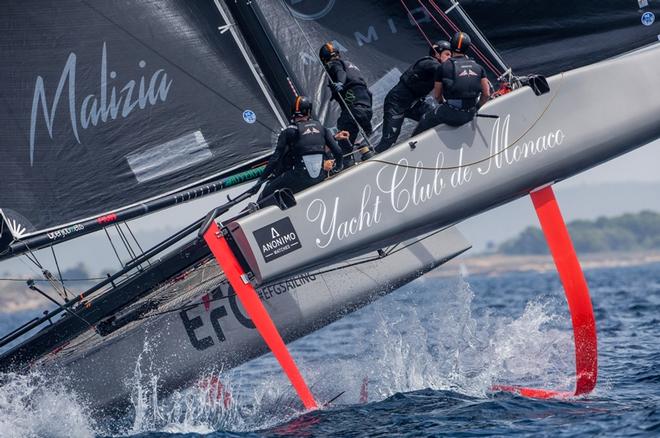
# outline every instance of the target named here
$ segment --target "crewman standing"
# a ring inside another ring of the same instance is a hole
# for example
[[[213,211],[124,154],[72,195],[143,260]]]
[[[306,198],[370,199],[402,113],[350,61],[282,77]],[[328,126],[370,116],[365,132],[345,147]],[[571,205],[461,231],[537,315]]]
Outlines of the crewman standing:
[[[372,108],[372,95],[358,67],[349,61],[342,59],[340,53],[330,41],[320,48],[319,56],[329,76],[329,81],[328,85],[332,92],[333,98],[340,105],[341,113],[337,121],[337,130],[349,132],[350,150],[343,150],[344,155],[351,154],[361,128],[365,136],[369,136],[372,132],[371,120],[373,115]],[[364,160],[374,154],[367,149],[361,151]]]

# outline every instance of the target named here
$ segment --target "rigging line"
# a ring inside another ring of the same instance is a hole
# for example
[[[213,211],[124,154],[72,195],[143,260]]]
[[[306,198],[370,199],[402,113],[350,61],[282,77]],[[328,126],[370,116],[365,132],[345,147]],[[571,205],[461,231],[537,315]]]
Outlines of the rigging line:
[[[428,43],[430,47],[433,47],[433,43],[426,34],[417,20],[413,15],[411,11],[403,0],[400,0],[401,3],[406,10],[408,15],[410,19],[416,26]],[[440,28],[447,36],[448,37],[450,36],[448,32],[443,28],[445,27],[440,26]]]
[[[124,221],[123,223],[126,227],[132,238],[136,244],[138,248],[141,252],[143,255],[144,251],[139,242],[136,238],[129,225],[128,222]]]
[[[127,221],[123,222],[126,227],[132,238],[135,242],[142,255],[144,254],[144,251],[129,225]],[[151,265],[151,261],[147,259],[147,263],[150,267]]]
[[[117,258],[119,262],[121,267],[124,268],[124,265],[116,249],[108,231],[106,227],[103,228],[103,229]]]
[[[304,38],[311,52],[311,56],[321,64],[323,73],[327,76],[330,81],[334,82],[322,61],[318,57],[313,54],[315,50],[307,34],[302,27],[298,19],[293,13],[284,0],[281,0],[282,4],[296,24]],[[340,93],[336,93],[341,103],[348,112],[352,120],[354,121],[367,145],[373,149],[373,146],[369,138],[349,107],[343,97]]]
[[[54,245],[51,245],[50,247],[56,266],[58,273],[59,279],[62,286],[62,288],[64,292],[64,297],[65,301],[68,301],[68,292],[64,283],[62,275],[56,255],[54,249]]]
[[[454,166],[430,167],[397,163],[376,158],[372,158],[360,164],[363,165],[369,163],[379,163],[402,168],[433,171],[444,170],[454,170],[472,166],[486,162],[502,154],[509,149],[513,147],[529,133],[538,123],[551,107],[555,99],[558,95],[565,75],[562,72],[557,90],[553,95],[546,106],[536,120],[519,136],[508,145],[497,152],[479,160]]]
[[[500,70],[485,56],[475,44],[473,44],[472,49],[476,54],[493,72],[497,76],[501,76]],[[458,32],[460,30],[452,20],[448,16],[437,4],[434,0],[429,0],[429,2],[434,9],[441,15],[454,30]],[[442,25],[438,22],[432,14],[430,14],[434,21],[440,26]],[[420,5],[422,0],[417,0],[420,1]]]
[[[44,268],[41,264],[36,256],[29,246],[25,242],[25,247],[28,249],[29,255],[27,253],[25,254],[28,259],[29,260],[36,265],[39,269],[44,270]]]
[[[231,100],[224,96],[212,87],[190,73],[184,68],[166,57],[158,51],[142,40],[130,31],[106,15],[101,11],[92,5],[86,0],[80,0],[80,2],[97,13],[107,21],[118,28],[152,52],[176,68],[191,79],[242,113],[244,111]],[[275,128],[269,126],[257,119],[256,123],[264,127],[272,132],[276,132]]]
[[[500,70],[484,55],[476,44],[472,44],[472,49],[476,54],[493,72],[497,76],[501,76]],[[439,13],[449,24],[456,31],[460,30],[458,27],[451,19],[437,4],[434,0],[429,0],[429,2],[434,9],[439,12]],[[481,36],[475,28],[476,36]],[[437,22],[433,16],[432,17],[437,24]],[[485,39],[486,38],[481,35]]]
[[[62,279],[61,282],[86,282],[104,280],[108,277],[90,277],[92,278],[86,278]],[[31,279],[27,278],[0,278],[0,281],[15,282],[25,282]],[[51,280],[43,279],[35,279],[32,281],[39,282],[48,282]]]
[[[77,318],[86,324],[92,329],[95,327],[85,319],[70,309],[64,306],[46,293],[33,285],[29,287],[30,289],[37,292],[44,297],[58,306],[58,308],[61,308],[71,315]]]
[[[136,259],[136,255],[133,250],[130,244],[127,240],[123,232],[119,226],[117,225],[119,224],[114,224],[114,226],[127,252],[130,260]]]
[[[39,272],[35,270],[35,269],[32,265],[27,263],[22,257],[18,257],[18,261],[19,259],[28,269],[32,271],[34,275],[38,276],[42,276],[42,273]],[[27,253],[23,254],[27,259],[34,263],[27,255]],[[23,281],[24,282],[30,279],[19,279],[19,281]],[[46,279],[45,279],[41,279],[37,281],[50,281]]]
[[[485,63],[488,68],[498,77],[502,75],[499,71],[499,69],[492,64],[489,59],[485,56],[475,44],[473,44],[472,49],[480,60]],[[455,24],[441,8],[432,0],[428,1],[431,5],[441,16],[455,32],[460,31],[459,27]],[[421,0],[418,0],[419,2],[436,24],[444,30],[443,26],[438,21],[432,13],[428,10],[426,6],[422,4]]]
[[[445,27],[440,24],[432,13],[427,7],[427,6],[423,4],[421,0],[417,0],[421,7],[425,10],[428,15],[435,23],[445,34],[450,40],[452,36],[445,28]],[[452,24],[454,23],[450,23],[450,28],[454,31],[458,31],[458,28],[454,25],[453,27]]]

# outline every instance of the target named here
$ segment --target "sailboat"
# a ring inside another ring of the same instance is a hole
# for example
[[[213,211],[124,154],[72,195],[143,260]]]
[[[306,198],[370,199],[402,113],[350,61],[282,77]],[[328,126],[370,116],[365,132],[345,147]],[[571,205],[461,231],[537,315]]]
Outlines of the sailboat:
[[[236,366],[273,350],[296,386],[301,376],[282,345],[320,328],[394,290],[470,249],[470,244],[454,226],[466,218],[538,190],[660,137],[660,92],[654,86],[660,66],[658,43],[607,61],[550,77],[517,77],[455,1],[348,2],[206,1],[121,2],[117,1],[66,0],[47,5],[31,0],[9,2],[2,19],[4,27],[16,27],[8,39],[21,63],[3,63],[2,76],[7,85],[0,116],[8,130],[2,141],[7,163],[2,174],[0,258],[26,256],[57,289],[63,287],[62,277],[42,266],[36,251],[97,231],[114,227],[135,256],[119,271],[66,301],[48,295],[57,307],[0,338],[2,371],[40,370],[76,375],[71,384],[100,411],[126,406],[130,389],[118,383],[127,381],[147,341],[158,338],[149,348],[159,364],[159,389],[165,393],[194,383],[211,368]],[[313,97],[319,118],[330,123],[337,118],[314,50],[329,40],[363,69],[374,95],[376,119],[380,117],[385,94],[429,42],[458,28],[471,32],[475,42],[474,55],[487,67],[492,81],[506,84],[512,91],[488,103],[473,123],[457,128],[441,126],[425,132],[310,189],[294,195],[284,192],[259,208],[240,211],[239,196],[147,250],[135,250],[127,221],[226,189],[257,178],[272,150],[272,139],[286,124],[286,110],[298,94]],[[603,105],[601,90],[617,105]],[[622,75],[636,78],[621,85]],[[29,288],[46,294],[32,282]]]

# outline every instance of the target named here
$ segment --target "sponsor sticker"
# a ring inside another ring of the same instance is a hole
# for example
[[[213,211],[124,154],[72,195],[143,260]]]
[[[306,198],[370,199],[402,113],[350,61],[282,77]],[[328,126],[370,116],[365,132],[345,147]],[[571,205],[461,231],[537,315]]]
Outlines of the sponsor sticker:
[[[253,110],[248,109],[243,112],[243,118],[245,122],[249,124],[253,124],[256,122],[257,118],[256,114]]]
[[[638,0],[639,7],[642,8],[647,7],[648,5],[648,0]]]
[[[655,14],[652,12],[648,11],[643,14],[641,18],[641,22],[646,26],[651,26],[655,21]]]
[[[253,233],[265,261],[267,263],[301,248],[301,242],[289,218],[286,217],[257,230]]]

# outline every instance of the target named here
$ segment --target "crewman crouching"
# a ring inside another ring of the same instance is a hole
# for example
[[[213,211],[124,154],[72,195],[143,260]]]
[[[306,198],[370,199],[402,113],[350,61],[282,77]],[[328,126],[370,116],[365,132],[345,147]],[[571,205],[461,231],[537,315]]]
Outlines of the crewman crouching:
[[[308,188],[326,179],[329,173],[335,173],[341,171],[343,167],[342,152],[331,132],[318,121],[311,118],[312,106],[311,100],[304,96],[298,96],[293,104],[292,113],[292,124],[282,131],[279,136],[276,148],[268,163],[264,172],[255,186],[256,190],[266,181],[266,186],[260,195],[259,200],[263,199],[279,189],[287,188],[295,193]],[[341,132],[337,134],[337,139],[343,141],[348,139],[348,132]],[[332,159],[328,159],[327,153],[328,149]]]
[[[453,126],[460,126],[473,120],[479,108],[490,99],[490,84],[486,76],[484,68],[476,62],[466,56],[471,44],[470,36],[463,32],[456,32],[451,41],[452,57],[437,70],[434,89],[434,96],[440,105],[425,114],[412,134],[414,135],[443,123]]]

